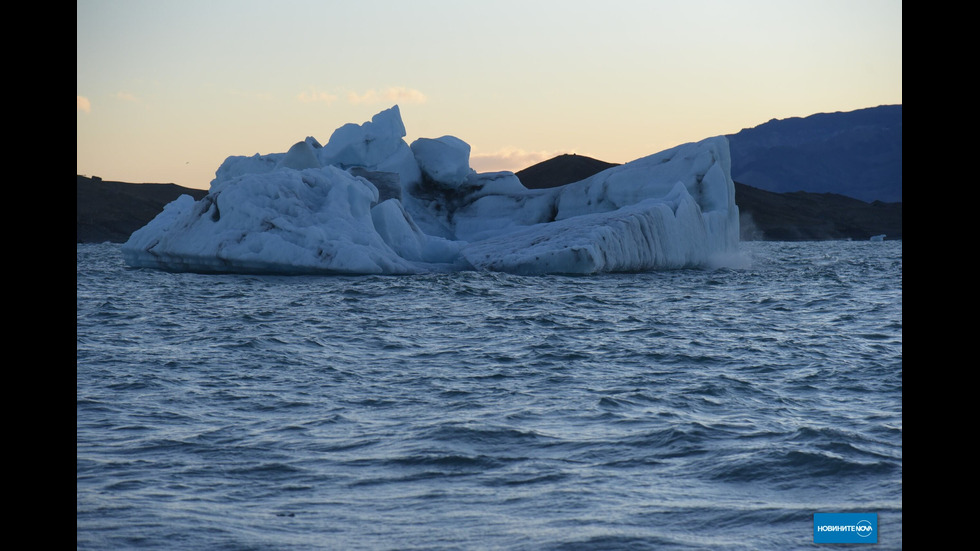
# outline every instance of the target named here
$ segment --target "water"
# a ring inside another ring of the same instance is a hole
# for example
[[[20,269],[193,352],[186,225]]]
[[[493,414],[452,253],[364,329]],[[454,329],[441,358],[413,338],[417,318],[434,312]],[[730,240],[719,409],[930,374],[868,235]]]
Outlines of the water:
[[[827,548],[812,543],[814,512],[865,512],[879,515],[879,549],[902,548],[902,242],[840,242],[742,243],[751,263],[747,268],[573,277],[528,277],[478,272],[397,277],[295,277],[177,274],[125,268],[117,244],[77,245],[77,549],[281,550],[336,549],[769,549]]]

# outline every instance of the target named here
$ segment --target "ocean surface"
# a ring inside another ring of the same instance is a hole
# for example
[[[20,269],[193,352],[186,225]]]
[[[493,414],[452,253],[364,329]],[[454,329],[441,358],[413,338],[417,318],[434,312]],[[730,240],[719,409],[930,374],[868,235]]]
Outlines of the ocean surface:
[[[877,513],[879,549],[902,549],[902,242],[743,242],[745,267],[589,276],[523,276],[478,272],[408,276],[317,277],[179,274],[126,268],[117,244],[77,244],[76,501],[78,549],[281,550],[593,550],[597,549],[766,550],[849,547],[812,543],[814,513]]]

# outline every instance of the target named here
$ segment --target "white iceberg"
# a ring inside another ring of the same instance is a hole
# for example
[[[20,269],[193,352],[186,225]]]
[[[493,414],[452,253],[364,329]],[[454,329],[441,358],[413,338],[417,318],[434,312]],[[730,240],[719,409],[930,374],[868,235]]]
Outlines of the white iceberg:
[[[586,179],[556,188],[528,190],[512,172],[477,173],[469,167],[470,145],[456,137],[421,138],[409,145],[397,105],[361,125],[348,124],[336,130],[324,147],[311,136],[291,146],[286,153],[229,157],[218,169],[207,196],[196,202],[186,194],[168,205],[154,220],[134,233],[121,249],[127,265],[173,271],[302,274],[407,274],[433,271],[490,270],[525,274],[586,274],[709,266],[738,252],[739,223],[727,137],[721,136],[686,144],[606,170]]]

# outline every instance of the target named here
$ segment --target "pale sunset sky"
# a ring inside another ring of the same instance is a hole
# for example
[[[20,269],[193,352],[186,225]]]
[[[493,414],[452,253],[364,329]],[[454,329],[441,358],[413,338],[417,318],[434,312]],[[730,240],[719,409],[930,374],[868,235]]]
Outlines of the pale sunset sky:
[[[562,153],[577,153],[610,162],[625,162],[678,145],[759,125],[768,120],[902,103],[902,1],[894,0],[77,0],[77,173],[117,181],[168,183],[205,190],[226,156],[280,153],[310,135],[325,145],[334,129],[346,123],[361,123],[397,103],[408,133],[405,140],[453,135],[471,144],[471,166],[478,171],[518,170]]]

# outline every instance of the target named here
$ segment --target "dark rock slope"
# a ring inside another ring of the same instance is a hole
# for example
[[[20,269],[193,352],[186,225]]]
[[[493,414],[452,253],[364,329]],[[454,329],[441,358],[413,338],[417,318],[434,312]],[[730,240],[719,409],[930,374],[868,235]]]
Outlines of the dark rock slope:
[[[144,226],[163,210],[164,206],[184,193],[200,199],[208,193],[204,190],[186,188],[172,184],[150,183],[137,184],[114,181],[109,181],[77,175],[77,222],[76,231],[77,243],[125,242],[134,231]]]
[[[526,188],[537,189],[555,187],[580,180],[609,168],[618,165],[602,161],[585,156],[573,154],[564,154],[539,163],[515,173]]]
[[[903,168],[902,105],[888,105],[848,112],[822,113],[803,118],[776,119],[729,136],[732,163],[731,172],[733,179],[759,189],[780,193],[803,191],[813,193],[835,193],[868,202],[876,201],[901,202]]]
[[[735,182],[735,194],[741,217],[740,222],[742,240],[796,241],[817,240],[839,240],[843,239],[866,240],[873,236],[885,234],[886,239],[902,239],[902,203],[865,202],[838,194],[805,192],[777,193],[762,190]]]

